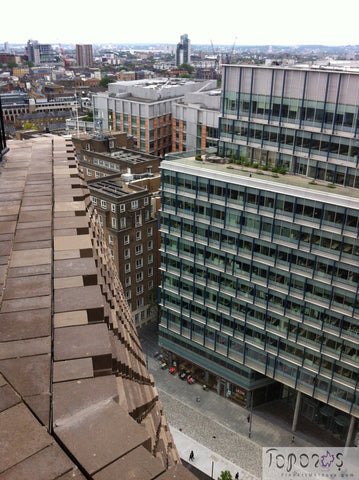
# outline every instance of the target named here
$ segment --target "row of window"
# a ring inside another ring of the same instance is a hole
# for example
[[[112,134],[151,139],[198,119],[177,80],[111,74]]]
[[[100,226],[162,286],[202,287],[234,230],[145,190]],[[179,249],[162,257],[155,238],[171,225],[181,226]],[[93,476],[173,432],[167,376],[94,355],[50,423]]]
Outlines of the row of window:
[[[141,244],[135,246],[135,254],[138,255],[142,254],[143,252],[143,245]],[[129,259],[130,257],[130,249],[125,249],[124,252],[124,257],[125,259]],[[147,250],[152,250],[153,248],[153,242],[154,241],[150,240],[147,245]]]
[[[328,135],[278,127],[224,119],[221,123],[221,136],[226,137],[246,143],[251,142],[257,143],[264,147],[269,145],[276,146],[294,153],[300,152],[309,155],[317,155],[345,160],[356,163],[358,159],[359,147],[357,140]]]
[[[211,322],[205,310],[201,306],[191,303],[189,311],[182,307],[181,313],[176,310],[167,310],[166,320],[178,325],[180,317],[183,328],[188,328],[199,335],[199,341],[204,340],[206,347],[213,348],[216,344],[225,345],[238,352],[243,352],[245,341],[253,342],[262,345],[262,349],[275,354],[279,351],[307,368],[330,378],[333,371],[350,385],[355,386],[356,382],[356,368],[346,362],[346,360],[359,362],[359,349],[352,344],[346,344],[341,341],[336,341],[334,337],[325,336],[317,331],[312,330],[306,325],[294,323],[290,324],[287,319],[274,319],[283,326],[284,322],[286,328],[277,329],[277,323],[271,322],[272,318],[268,318],[265,331],[254,326],[249,316],[241,321],[227,315],[216,314],[216,322]],[[198,323],[197,318],[202,314],[207,320],[207,324]],[[334,352],[337,357],[340,351],[341,360],[334,360],[332,356]],[[166,303],[170,303],[166,298]]]
[[[136,261],[135,266],[136,264],[136,269],[142,268],[143,266],[143,260],[141,257],[140,259],[136,259]],[[131,265],[130,263],[126,263],[125,266],[125,273],[130,273],[131,271]],[[147,258],[147,262],[148,264],[152,264],[153,262],[153,256],[151,253]]]
[[[131,201],[131,210],[136,210],[139,208],[139,204],[138,200],[133,200],[135,201]],[[101,209],[106,210],[107,210],[108,204],[109,203],[102,199],[101,198],[100,203]],[[126,205],[124,204],[120,204],[119,207],[120,212],[122,213],[126,211]],[[110,202],[110,206],[111,212],[116,213],[116,205]],[[149,197],[145,197],[143,200],[143,205],[146,206],[149,204]],[[98,204],[97,199],[96,197],[92,197],[92,202],[96,207]]]
[[[136,283],[142,282],[144,278],[143,271],[136,273]],[[125,280],[125,286],[127,287],[131,286],[131,276],[127,276]],[[148,277],[152,277],[153,275],[153,267],[149,267],[148,270]]]
[[[125,235],[124,238],[124,245],[128,245],[130,242],[130,235]],[[141,240],[142,236],[142,232],[141,231],[137,231],[136,234],[136,241],[137,241]],[[148,227],[147,232],[147,236],[150,237],[153,235],[153,229],[152,227]]]
[[[263,119],[268,121],[275,120],[285,123],[296,123],[301,125],[317,127],[318,128],[334,129],[346,131],[352,131],[356,128],[357,122],[357,108],[353,105],[336,104],[328,102],[305,100],[298,98],[289,98],[271,97],[268,95],[250,94],[239,92],[234,92],[226,91],[224,97],[224,113],[234,115],[258,118]]]
[[[167,198],[171,199],[171,203],[178,201],[183,210],[197,213],[202,216],[210,216],[212,208],[208,201],[222,202],[226,205],[235,204],[238,216],[238,206],[242,209],[250,208],[256,210],[258,214],[262,211],[273,212],[273,216],[283,215],[289,217],[292,222],[302,219],[317,223],[321,227],[325,225],[332,225],[338,228],[357,232],[359,228],[359,219],[358,210],[303,198],[236,185],[215,180],[202,178],[180,173],[166,171],[163,178],[164,184],[164,204]],[[179,192],[190,192],[198,199],[202,197],[206,202],[195,201],[187,197],[175,196],[166,193],[166,189],[174,188]]]

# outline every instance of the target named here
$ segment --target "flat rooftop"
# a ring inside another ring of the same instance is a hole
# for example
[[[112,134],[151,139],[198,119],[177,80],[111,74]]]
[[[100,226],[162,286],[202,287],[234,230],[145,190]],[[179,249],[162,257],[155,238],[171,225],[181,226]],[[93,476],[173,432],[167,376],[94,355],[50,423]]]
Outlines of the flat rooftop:
[[[301,195],[310,199],[346,206],[352,205],[355,208],[359,208],[359,190],[340,186],[328,187],[329,183],[317,180],[313,183],[310,178],[287,174],[283,175],[279,174],[275,175],[271,172],[233,164],[223,163],[219,163],[222,159],[210,161],[206,160],[199,161],[195,159],[195,156],[182,156],[173,154],[169,154],[161,164],[161,168],[176,169],[183,164],[183,173],[190,173],[215,179],[217,178],[230,183],[240,183],[253,188],[263,188],[268,190],[295,196]]]

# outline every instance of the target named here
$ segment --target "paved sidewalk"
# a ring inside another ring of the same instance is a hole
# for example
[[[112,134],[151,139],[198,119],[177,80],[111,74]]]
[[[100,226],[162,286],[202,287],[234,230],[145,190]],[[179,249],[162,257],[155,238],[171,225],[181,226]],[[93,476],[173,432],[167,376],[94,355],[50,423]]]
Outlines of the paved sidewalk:
[[[239,480],[254,480],[258,477],[254,477],[238,466],[199,443],[170,425],[170,429],[181,458],[189,462],[189,456],[192,449],[194,453],[194,459],[191,463],[199,470],[207,474],[209,478],[217,479],[220,475],[222,471],[228,470],[234,479],[236,473],[239,472]]]
[[[190,385],[175,375],[171,375],[168,370],[161,370],[159,361],[154,357],[154,353],[159,350],[156,326],[147,326],[138,331],[150,373],[154,376],[155,383],[173,436],[181,457],[188,462],[189,451],[198,449],[201,453],[197,468],[211,468],[213,455],[230,466],[232,477],[238,470],[244,479],[254,478],[261,479],[262,461],[262,447],[280,446],[285,447],[291,446],[292,437],[291,424],[292,414],[283,402],[277,402],[253,409],[251,438],[249,438],[248,410],[211,391],[203,391],[200,384]],[[320,446],[337,446],[339,441],[308,421],[299,419],[297,432],[295,434],[295,446],[301,447]],[[193,449],[182,443],[181,435],[188,439],[189,444],[196,445]],[[215,480],[219,477],[214,475]]]

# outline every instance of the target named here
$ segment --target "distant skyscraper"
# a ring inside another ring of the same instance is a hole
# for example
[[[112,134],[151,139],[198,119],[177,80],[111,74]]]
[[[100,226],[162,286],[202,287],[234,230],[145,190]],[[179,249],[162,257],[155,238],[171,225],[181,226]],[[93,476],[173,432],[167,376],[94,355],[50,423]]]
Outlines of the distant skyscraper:
[[[4,52],[7,53],[8,51],[8,42],[4,42]]]
[[[89,67],[93,65],[93,54],[92,45],[88,44],[84,45],[78,44],[76,46],[76,56],[77,64],[80,66],[85,67]]]
[[[178,66],[184,63],[190,64],[191,51],[190,50],[190,39],[189,39],[187,34],[183,34],[180,38],[180,42],[177,44],[176,53],[176,65]]]
[[[40,44],[35,40],[28,40],[27,44],[27,48],[28,60],[37,65],[41,63],[48,63],[54,61],[54,52],[50,44]]]

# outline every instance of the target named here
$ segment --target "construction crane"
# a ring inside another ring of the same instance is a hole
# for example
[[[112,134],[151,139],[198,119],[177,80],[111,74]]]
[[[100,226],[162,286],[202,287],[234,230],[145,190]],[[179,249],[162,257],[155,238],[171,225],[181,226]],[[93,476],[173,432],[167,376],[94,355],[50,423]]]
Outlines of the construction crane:
[[[235,37],[234,42],[232,48],[229,55],[228,53],[226,56],[226,63],[229,64],[231,63],[234,50],[237,37]]]
[[[67,56],[65,56],[63,49],[61,44],[59,44],[59,45],[62,55],[65,65],[65,70],[68,70],[69,64],[69,60],[68,62]]]

